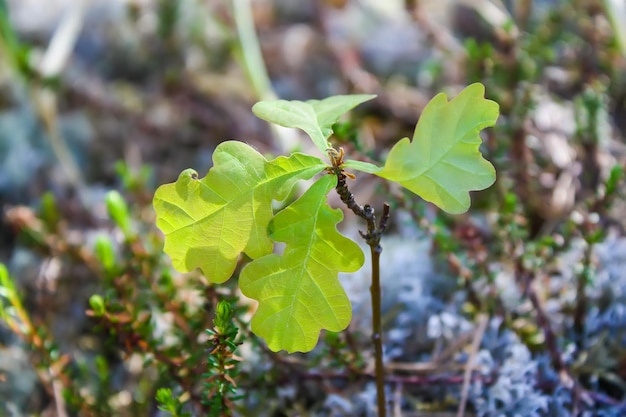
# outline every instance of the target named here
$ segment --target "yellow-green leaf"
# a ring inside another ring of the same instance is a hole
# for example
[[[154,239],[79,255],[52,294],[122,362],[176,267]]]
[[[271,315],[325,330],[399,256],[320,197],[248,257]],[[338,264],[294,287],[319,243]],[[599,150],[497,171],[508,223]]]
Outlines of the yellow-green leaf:
[[[268,161],[253,148],[241,142],[228,141],[220,144],[213,154],[213,166],[205,178],[199,179],[196,171],[189,169],[182,172],[176,183],[163,185],[157,189],[153,201],[157,217],[157,225],[165,235],[165,251],[172,259],[173,265],[179,272],[187,272],[199,267],[211,282],[220,283],[226,281],[233,273],[240,253],[244,252],[253,259],[271,253],[273,245],[267,234],[267,226],[273,215],[271,201],[285,199],[297,180],[310,178],[324,169],[325,165],[319,158],[298,153]]]
[[[407,138],[402,139],[391,149],[383,170],[376,172],[374,168],[370,171],[376,175],[399,183],[406,188],[450,213],[461,213],[467,211],[470,205],[469,191],[482,190],[492,185],[495,180],[495,170],[491,163],[484,159],[479,150],[481,143],[479,133],[482,129],[494,125],[499,115],[499,105],[493,101],[484,98],[484,86],[478,82],[467,87],[454,99],[448,101],[446,95],[442,93],[434,97],[425,108],[417,124],[412,141]]]
[[[265,339],[271,350],[310,351],[316,345],[321,328],[337,332],[347,328],[351,318],[351,305],[338,279],[338,272],[352,272],[358,270],[364,262],[363,252],[357,244],[339,233],[335,225],[344,218],[341,210],[328,208],[326,196],[336,185],[337,177],[326,175],[321,178],[296,201],[275,216],[269,226],[271,239],[287,243],[283,255],[271,254],[255,260],[242,270],[239,283],[241,290],[246,296],[258,300],[259,307],[252,320],[252,331]]]
[[[325,155],[326,149],[330,146],[327,140],[333,132],[331,126],[344,114],[363,102],[373,99],[375,95],[339,95],[320,100],[309,100],[305,102],[295,100],[291,101],[285,100],[262,101],[255,104],[252,109],[256,116],[271,123],[286,127],[300,129],[307,133],[319,150]]]

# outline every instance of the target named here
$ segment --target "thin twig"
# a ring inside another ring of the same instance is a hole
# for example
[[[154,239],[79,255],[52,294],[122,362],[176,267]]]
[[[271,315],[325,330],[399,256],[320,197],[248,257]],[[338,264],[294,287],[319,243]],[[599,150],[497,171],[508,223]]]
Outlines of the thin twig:
[[[575,343],[578,350],[582,350],[585,333],[585,320],[587,315],[588,303],[586,289],[589,283],[590,277],[592,270],[593,244],[588,242],[584,252],[582,263],[583,267],[577,278],[576,303],[574,311],[573,324],[575,335]]]
[[[385,382],[391,384],[398,384],[414,386],[447,385],[456,385],[463,384],[464,380],[464,375],[451,375],[446,373],[442,375],[389,375],[384,378]],[[310,380],[350,380],[354,378],[354,375],[344,372],[340,373],[311,371],[303,372],[298,371],[298,378]],[[494,383],[497,379],[497,375],[485,375],[478,373],[471,375],[470,382],[480,382],[487,385]],[[363,373],[359,376],[369,379],[376,379],[375,374],[369,373]],[[289,384],[292,380],[294,375],[289,375]]]
[[[383,351],[382,340],[381,305],[380,272],[380,254],[383,250],[379,244],[375,245],[370,244],[372,264],[372,282],[370,288],[372,303],[372,340],[374,345],[375,361],[375,375],[377,390],[378,407],[379,415],[383,417],[386,415],[385,386],[384,379]]]
[[[374,345],[375,363],[375,377],[377,389],[378,412],[380,417],[386,417],[385,382],[383,356],[381,298],[380,271],[380,256],[382,249],[380,242],[381,236],[387,226],[390,215],[390,206],[385,202],[380,222],[376,223],[375,211],[370,205],[360,206],[355,200],[346,183],[346,177],[341,168],[341,160],[329,155],[333,163],[332,173],[336,175],[338,179],[336,190],[344,204],[358,216],[364,219],[367,224],[367,232],[358,231],[370,247],[372,267],[372,280],[370,288],[372,303],[372,341]]]
[[[489,317],[483,313],[479,318],[478,325],[471,347],[463,378],[463,383],[460,402],[457,414],[457,417],[464,417],[469,391],[469,387],[471,380],[472,372],[474,368],[474,362],[489,321]]]
[[[546,346],[553,365],[559,376],[561,383],[567,388],[572,390],[574,399],[572,402],[572,415],[578,415],[580,401],[587,403],[593,403],[593,400],[572,375],[570,369],[566,366],[561,353],[558,347],[557,338],[552,328],[547,314],[532,283],[533,283],[535,276],[534,272],[526,270],[520,265],[517,265],[518,280],[525,286],[525,293],[532,305],[536,313],[538,326],[543,330]]]

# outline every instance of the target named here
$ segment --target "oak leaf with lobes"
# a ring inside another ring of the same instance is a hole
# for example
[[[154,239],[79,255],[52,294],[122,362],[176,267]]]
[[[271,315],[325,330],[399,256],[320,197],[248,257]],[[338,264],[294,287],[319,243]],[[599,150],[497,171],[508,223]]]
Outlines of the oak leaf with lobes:
[[[286,127],[300,129],[307,133],[317,148],[325,155],[330,145],[327,140],[333,132],[332,125],[345,113],[363,102],[373,99],[375,95],[359,94],[361,95],[339,95],[326,98],[322,100],[295,101],[281,100],[263,101],[254,105],[252,109],[256,116],[271,123]]]
[[[315,347],[321,328],[337,332],[345,329],[350,322],[352,311],[350,302],[338,279],[338,272],[355,272],[364,264],[364,255],[358,244],[338,233],[336,226],[343,218],[342,210],[328,207],[326,195],[337,185],[337,176],[324,175],[297,200],[274,217],[269,226],[271,239],[287,243],[283,255],[272,254],[255,260],[243,269],[238,282],[243,294],[258,301],[259,306],[251,322],[254,333],[264,338],[270,348],[275,351],[283,349],[289,352],[311,350]]]
[[[441,93],[434,97],[425,108],[420,117],[411,142],[408,138],[402,139],[393,146],[382,170],[371,169],[367,171],[384,178],[397,182],[426,200],[435,204],[447,212],[456,214],[468,211],[470,204],[469,191],[486,189],[495,182],[495,170],[492,164],[482,157],[479,148],[482,142],[479,133],[483,129],[494,125],[498,117],[499,107],[497,103],[484,98],[484,86],[478,82],[469,86],[449,102],[445,94]]]
[[[198,180],[196,172],[190,169],[183,171],[176,182],[158,187],[152,202],[157,215],[157,225],[165,235],[165,251],[172,259],[173,266],[180,272],[187,272],[199,267],[210,282],[221,283],[229,279],[235,269],[238,258],[242,251],[254,259],[272,252],[273,244],[267,234],[267,226],[273,215],[271,200],[284,200],[297,180],[309,179],[323,170],[326,165],[318,158],[298,153],[268,161],[250,146],[238,141],[228,141],[220,144],[213,153],[214,166],[204,178]]]

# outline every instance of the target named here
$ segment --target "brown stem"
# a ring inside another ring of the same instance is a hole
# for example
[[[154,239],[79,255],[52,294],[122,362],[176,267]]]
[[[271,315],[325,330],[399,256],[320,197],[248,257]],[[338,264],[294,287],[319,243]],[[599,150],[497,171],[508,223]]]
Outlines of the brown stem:
[[[346,177],[342,172],[340,168],[336,167],[333,172],[338,178],[336,189],[343,203],[358,216],[364,219],[367,224],[367,233],[359,232],[366,242],[370,246],[372,267],[372,280],[370,289],[372,304],[372,341],[374,345],[375,363],[375,376],[377,391],[378,417],[386,417],[385,381],[383,359],[381,297],[380,272],[380,256],[382,249],[380,242],[381,236],[387,226],[390,215],[390,206],[385,202],[379,225],[377,224],[374,210],[370,205],[360,206],[356,202],[346,183]]]
[[[565,363],[558,347],[557,337],[552,328],[547,314],[532,283],[535,277],[534,272],[524,270],[518,264],[518,277],[522,279],[525,286],[525,292],[535,311],[538,325],[543,331],[545,339],[545,343],[553,365],[558,374],[562,384],[573,391],[572,415],[578,415],[580,401],[589,401],[590,397],[588,393],[584,391],[574,378]]]
[[[538,325],[544,333],[545,343],[553,365],[559,374],[566,372],[568,371],[558,347],[557,338],[551,327],[550,322],[537,293],[532,284],[534,280],[535,276],[532,272],[521,270],[523,271],[518,271],[520,280],[523,284],[525,293],[532,305],[535,311]]]
[[[574,321],[575,341],[576,345],[579,350],[583,348],[583,344],[585,329],[585,321],[588,305],[586,290],[588,284],[592,266],[593,245],[588,243],[584,253],[583,264],[583,270],[578,274],[577,281],[576,303],[574,313]]]
[[[382,249],[379,244],[375,247],[370,245],[372,264],[372,282],[370,288],[372,304],[372,340],[374,345],[375,361],[375,377],[378,395],[377,395],[379,415],[384,417],[386,413],[386,405],[384,387],[385,389],[383,357],[382,335],[381,302],[381,295],[379,267],[380,256]]]

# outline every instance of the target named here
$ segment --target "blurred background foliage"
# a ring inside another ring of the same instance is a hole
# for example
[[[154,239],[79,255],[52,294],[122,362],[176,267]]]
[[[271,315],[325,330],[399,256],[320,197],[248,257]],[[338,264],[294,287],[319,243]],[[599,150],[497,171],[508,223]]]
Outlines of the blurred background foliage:
[[[206,173],[214,147],[225,139],[243,140],[269,156],[313,149],[296,131],[272,130],[249,110],[261,98],[309,99],[349,93],[374,93],[379,96],[337,126],[335,139],[352,159],[382,161],[393,142],[411,134],[423,106],[439,91],[454,95],[470,82],[481,81],[502,110],[498,125],[485,134],[483,151],[496,167],[499,181],[490,189],[473,195],[473,208],[468,215],[449,217],[411,195],[360,174],[350,186],[360,204],[392,203],[392,231],[382,239],[387,378],[392,416],[621,416],[626,414],[626,209],[623,178],[626,159],[626,6],[622,0],[324,0],[0,0],[0,415],[87,416],[239,415],[244,416],[374,416],[375,408],[369,323],[368,272],[364,271],[341,278],[354,306],[354,321],[345,333],[325,333],[317,349],[306,355],[273,354],[248,329],[252,305],[237,292],[236,278],[217,288],[197,273],[178,275],[162,252],[162,236],[155,230],[151,199],[157,185],[175,180],[179,172],[190,167]],[[360,225],[348,213],[344,233],[354,237]]]

